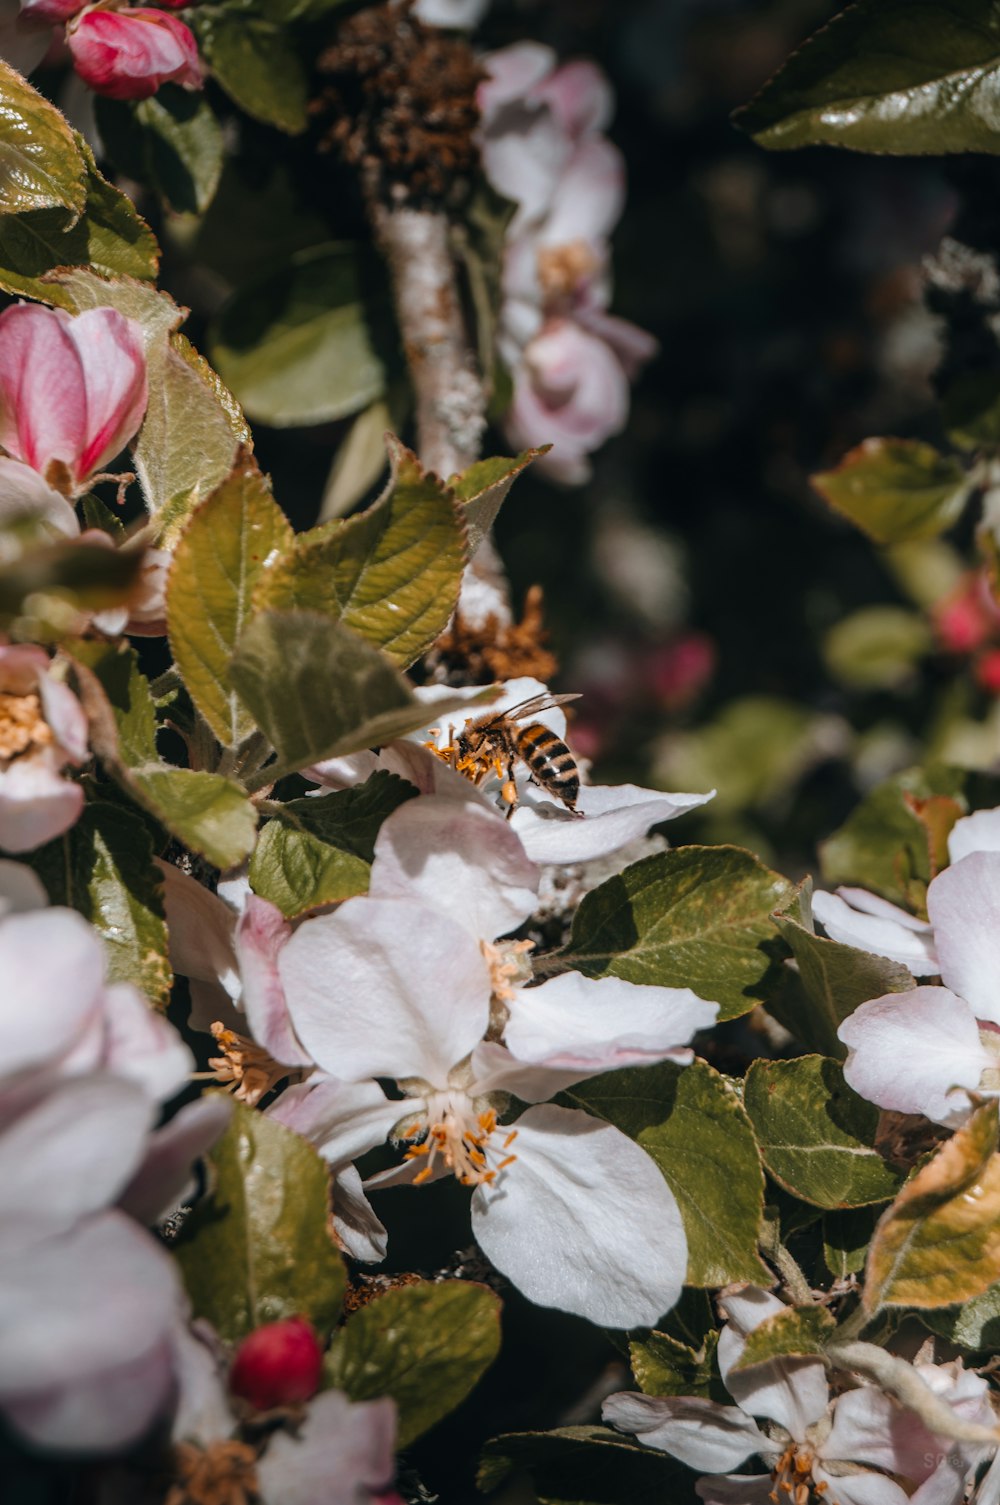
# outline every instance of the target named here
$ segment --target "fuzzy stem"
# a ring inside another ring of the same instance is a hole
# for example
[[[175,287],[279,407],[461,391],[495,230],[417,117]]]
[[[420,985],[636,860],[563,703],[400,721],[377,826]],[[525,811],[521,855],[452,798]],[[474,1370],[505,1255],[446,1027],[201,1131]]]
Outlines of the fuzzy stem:
[[[486,398],[470,347],[457,289],[447,215],[404,207],[390,209],[374,203],[371,211],[377,242],[389,268],[403,345],[416,397],[416,422],[420,460],[444,480],[477,460],[485,425]]]
[[[893,1396],[909,1409],[915,1412],[928,1428],[940,1436],[959,1441],[995,1447],[1000,1440],[1000,1430],[962,1418],[945,1400],[932,1391],[911,1364],[877,1346],[863,1342],[830,1342],[826,1356],[833,1367],[867,1376],[885,1392]]]

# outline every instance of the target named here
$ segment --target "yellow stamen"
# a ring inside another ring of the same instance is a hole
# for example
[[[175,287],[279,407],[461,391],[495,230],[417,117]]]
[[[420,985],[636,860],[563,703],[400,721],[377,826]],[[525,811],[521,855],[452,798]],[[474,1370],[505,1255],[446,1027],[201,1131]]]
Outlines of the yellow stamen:
[[[239,1034],[217,1021],[211,1025],[211,1032],[223,1054],[209,1059],[208,1064],[220,1084],[229,1087],[237,1099],[253,1106],[279,1082],[292,1073],[294,1069],[276,1062],[269,1053],[250,1039]]]
[[[0,691],[0,760],[8,761],[27,752],[53,743],[53,734],[42,713],[39,694],[33,692],[21,695]]]
[[[236,1441],[216,1442],[204,1449],[188,1443],[179,1443],[174,1451],[175,1479],[163,1505],[254,1505],[259,1498],[255,1450],[247,1444]]]

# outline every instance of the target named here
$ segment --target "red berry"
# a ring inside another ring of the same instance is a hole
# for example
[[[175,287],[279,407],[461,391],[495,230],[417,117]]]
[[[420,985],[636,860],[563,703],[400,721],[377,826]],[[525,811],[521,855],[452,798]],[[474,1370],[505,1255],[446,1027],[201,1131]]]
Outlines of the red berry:
[[[1000,649],[991,649],[983,654],[977,661],[975,666],[976,676],[981,686],[992,695],[1000,695]]]
[[[229,1382],[232,1393],[243,1398],[260,1411],[301,1403],[312,1397],[319,1387],[322,1367],[322,1350],[313,1328],[304,1318],[297,1317],[265,1325],[252,1332],[238,1347],[231,1366]]]

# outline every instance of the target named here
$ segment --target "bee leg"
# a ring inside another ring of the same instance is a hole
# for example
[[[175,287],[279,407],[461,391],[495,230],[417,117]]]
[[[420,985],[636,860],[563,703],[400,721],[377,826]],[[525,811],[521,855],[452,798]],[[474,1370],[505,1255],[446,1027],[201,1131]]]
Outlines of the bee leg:
[[[507,802],[506,819],[510,820],[518,801],[516,785],[512,777],[509,777],[503,784],[501,792],[501,798]]]

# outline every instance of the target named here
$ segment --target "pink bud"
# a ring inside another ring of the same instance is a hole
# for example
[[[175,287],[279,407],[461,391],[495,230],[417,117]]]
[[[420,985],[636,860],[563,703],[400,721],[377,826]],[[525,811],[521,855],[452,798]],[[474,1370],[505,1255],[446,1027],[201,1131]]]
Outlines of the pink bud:
[[[312,1326],[303,1318],[297,1317],[265,1325],[252,1332],[238,1347],[230,1370],[229,1385],[232,1393],[246,1400],[257,1409],[264,1410],[305,1402],[315,1394],[319,1386],[322,1368],[322,1350]]]
[[[67,39],[77,73],[95,91],[113,99],[136,100],[152,96],[163,83],[174,82],[188,89],[202,88],[203,80],[194,35],[182,21],[161,11],[149,9],[126,9],[118,11],[87,9],[67,29]]]
[[[994,696],[1000,695],[1000,649],[991,649],[982,655],[978,660],[975,667],[976,677],[981,687]]]
[[[87,479],[115,457],[139,428],[147,403],[146,367],[141,327],[115,310],[100,307],[76,316],[32,304],[19,304],[0,313],[0,443],[8,454],[32,467],[63,495],[84,491]]]
[[[83,8],[87,0],[21,0],[20,13],[22,17],[53,25],[59,24],[68,20]]]

